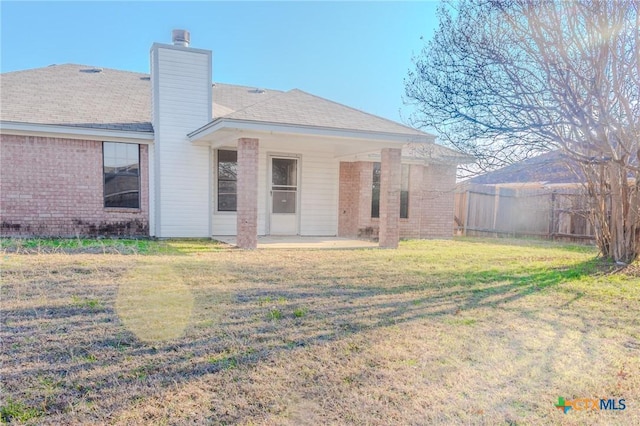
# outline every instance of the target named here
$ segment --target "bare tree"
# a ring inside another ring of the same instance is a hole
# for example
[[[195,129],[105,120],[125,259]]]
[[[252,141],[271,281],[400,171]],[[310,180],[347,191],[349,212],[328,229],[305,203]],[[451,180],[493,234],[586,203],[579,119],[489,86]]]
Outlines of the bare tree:
[[[511,0],[462,0],[444,4],[439,8],[440,26],[433,38],[414,60],[415,67],[405,81],[407,101],[417,108],[412,120],[414,125],[436,129],[446,143],[476,157],[478,170],[488,170],[553,149],[561,149],[585,178],[585,189],[592,201],[592,220],[597,231],[597,242],[603,256],[622,262],[631,262],[640,251],[640,37],[639,0],[582,1],[566,2]]]

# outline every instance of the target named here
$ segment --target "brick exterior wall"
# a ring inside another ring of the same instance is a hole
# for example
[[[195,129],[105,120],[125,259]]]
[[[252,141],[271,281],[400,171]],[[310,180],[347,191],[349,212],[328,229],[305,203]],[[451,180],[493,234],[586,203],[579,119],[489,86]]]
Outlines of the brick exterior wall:
[[[408,217],[399,221],[401,238],[421,238],[421,223],[423,219],[427,214],[424,210],[423,194],[427,185],[431,184],[424,181],[424,173],[425,167],[421,165],[409,165],[409,212]],[[453,217],[453,209],[450,216]],[[438,215],[438,212],[433,213]]]
[[[148,195],[148,150],[146,145],[140,145],[141,209],[104,208],[102,141],[82,140],[6,135],[0,135],[0,235],[5,236],[62,236],[66,237],[106,235],[135,236],[148,235],[148,218],[149,214]]]
[[[371,213],[373,174],[373,162],[341,162],[340,167],[338,235],[345,237],[378,237],[379,218],[371,218]]]
[[[456,174],[456,167],[452,165],[427,165],[411,164],[409,170],[409,213],[407,219],[399,219],[399,230],[400,238],[453,238],[454,193]],[[340,171],[339,216],[339,236],[348,237],[378,237],[380,219],[371,217],[371,194],[373,166],[373,162],[342,162]]]
[[[257,245],[258,176],[259,140],[251,138],[240,138],[238,142],[237,210],[237,247],[247,249],[255,249]]]
[[[371,218],[372,202],[372,197],[373,175],[374,163],[370,162],[359,162],[358,165],[360,171],[358,191],[360,194],[358,218],[359,222],[357,236],[367,238],[378,237],[379,218]]]
[[[381,153],[380,197],[379,240],[380,247],[391,248],[397,248],[399,239],[400,188],[401,184],[401,150],[384,148]]]
[[[454,194],[456,179],[456,167],[445,165],[430,165],[424,168],[424,175],[422,191],[422,205],[421,210],[422,214],[420,226],[420,238],[452,238],[453,233],[454,213]]]
[[[359,171],[357,163],[349,162],[341,162],[339,170],[339,206],[338,235],[343,236],[353,236],[357,235],[359,219]]]

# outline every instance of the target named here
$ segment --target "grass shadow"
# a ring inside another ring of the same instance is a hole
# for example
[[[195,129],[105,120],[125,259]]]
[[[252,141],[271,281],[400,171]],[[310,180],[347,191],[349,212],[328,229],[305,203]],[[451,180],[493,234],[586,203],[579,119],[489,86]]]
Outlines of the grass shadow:
[[[48,417],[61,419],[70,414],[70,401],[79,401],[99,408],[99,413],[119,413],[135,405],[131,395],[154,396],[162,389],[241,369],[248,369],[281,355],[288,357],[302,348],[345,340],[387,327],[402,327],[417,321],[428,321],[450,327],[471,327],[476,325],[475,311],[486,309],[521,309],[526,298],[558,291],[564,283],[574,282],[598,272],[598,262],[590,259],[559,266],[529,266],[461,268],[456,264],[434,270],[428,269],[429,263],[418,260],[416,264],[406,252],[377,251],[316,253],[307,258],[295,251],[266,254],[231,251],[212,241],[164,241],[158,259],[144,258],[149,262],[177,262],[174,269],[190,287],[194,301],[191,324],[183,337],[165,342],[143,343],[125,328],[114,307],[118,281],[126,275],[121,271],[117,281],[92,289],[91,298],[56,300],[55,292],[84,295],[80,290],[99,268],[82,270],[82,280],[70,281],[64,274],[29,276],[29,281],[46,280],[48,285],[42,290],[58,303],[44,303],[35,298],[28,304],[18,292],[17,283],[9,282],[3,293],[15,301],[15,305],[3,311],[2,326],[4,377],[6,389],[14,400],[32,407],[41,407]],[[94,413],[83,416],[85,422],[110,422],[109,414]],[[43,383],[53,383],[47,392],[41,391]],[[164,254],[180,256],[175,261]],[[198,256],[214,252],[216,257]],[[336,269],[343,262],[349,267]],[[399,259],[407,263],[399,266]]]

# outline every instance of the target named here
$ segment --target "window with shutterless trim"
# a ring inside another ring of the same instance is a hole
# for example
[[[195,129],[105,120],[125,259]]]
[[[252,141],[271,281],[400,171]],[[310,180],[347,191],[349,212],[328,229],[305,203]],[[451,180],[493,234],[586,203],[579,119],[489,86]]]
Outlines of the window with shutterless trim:
[[[405,218],[405,219],[409,217],[409,174],[410,166],[406,164],[402,164],[401,181],[400,204],[400,218]]]
[[[235,212],[237,209],[237,151],[229,150],[217,150],[217,210]]]
[[[399,218],[409,218],[409,165],[403,164],[401,172],[401,185]],[[381,167],[381,163],[375,162],[373,166],[372,195],[371,216],[373,218],[379,218],[380,208],[380,187]]]
[[[380,210],[380,191],[381,169],[381,162],[374,162],[373,165],[372,197],[371,214],[371,218],[379,218]]]
[[[111,142],[103,142],[103,182],[104,208],[125,208],[140,209],[140,149],[138,144],[121,143]]]

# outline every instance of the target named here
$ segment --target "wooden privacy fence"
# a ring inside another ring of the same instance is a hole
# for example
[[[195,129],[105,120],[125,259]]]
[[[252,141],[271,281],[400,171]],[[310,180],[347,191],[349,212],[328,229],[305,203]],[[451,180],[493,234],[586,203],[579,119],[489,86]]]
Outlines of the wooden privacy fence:
[[[560,239],[572,241],[587,241],[596,239],[589,218],[588,198],[577,189],[518,189],[480,185],[468,185],[455,192],[455,233],[473,236],[533,236],[551,239]]]

